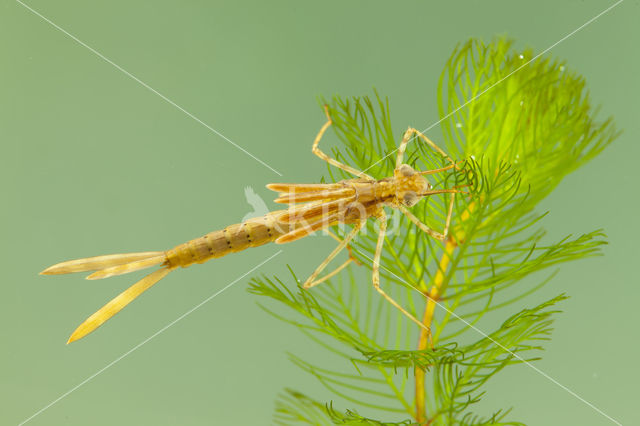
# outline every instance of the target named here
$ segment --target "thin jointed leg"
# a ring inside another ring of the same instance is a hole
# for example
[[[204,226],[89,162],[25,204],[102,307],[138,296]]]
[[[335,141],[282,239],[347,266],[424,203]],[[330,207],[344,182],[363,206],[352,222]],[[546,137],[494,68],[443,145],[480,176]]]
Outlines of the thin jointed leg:
[[[395,168],[397,169],[403,164],[403,160],[406,148],[407,145],[410,140],[411,136],[409,130],[407,131],[406,131],[400,144],[398,147],[397,153],[396,164]]]
[[[353,261],[356,265],[360,266],[362,265],[360,261],[354,256],[353,257],[352,249],[350,244],[349,243],[346,247],[348,251],[349,257],[349,261]],[[327,228],[327,233],[339,243],[341,243],[343,240],[338,236],[329,230]]]
[[[329,113],[328,107],[326,104],[324,107],[327,121],[322,127],[316,137],[313,144],[312,148],[312,152],[317,156],[330,164],[356,176],[367,179],[373,179],[372,177],[362,172],[342,163],[341,163],[325,154],[324,152],[319,149],[318,145],[326,130],[332,123]]]
[[[459,170],[459,168],[453,160],[439,147],[432,141],[419,131],[417,129],[409,127],[405,133],[398,149],[398,154],[396,164],[397,169],[402,163],[402,161],[406,147],[413,135],[417,135],[425,141],[426,143],[443,156],[448,159],[452,166]]]
[[[430,327],[424,324],[407,311],[392,298],[383,291],[380,287],[380,276],[379,271],[382,249],[387,227],[387,217],[383,210],[379,217],[380,227],[372,268],[372,280],[374,288],[389,302],[411,320],[427,331],[428,335],[428,340],[431,341],[431,332]]]
[[[444,229],[442,233],[436,231],[430,228],[425,224],[418,219],[411,211],[404,206],[400,205],[399,207],[400,211],[424,232],[433,237],[439,240],[444,241],[447,237],[451,220],[455,197],[455,194],[459,191],[455,190],[450,190],[451,194],[451,199],[450,201]]]
[[[327,279],[327,276],[319,280],[315,280],[319,273],[326,268],[326,267],[336,255],[346,247],[347,247],[349,243],[362,228],[366,224],[366,220],[362,220],[362,221],[355,225],[351,232],[343,239],[340,243],[331,253],[317,268],[311,276],[307,279],[303,285],[303,288],[307,289],[312,287]],[[347,264],[344,264],[339,267],[340,269],[344,268]],[[329,275],[331,276],[335,275],[336,272]]]
[[[427,175],[439,173],[450,169],[456,166],[457,165],[452,164],[451,165],[444,167],[436,169],[422,171],[417,173],[423,175]]]
[[[313,286],[317,285],[329,279],[337,274],[352,262],[356,263],[357,265],[361,265],[357,258],[354,257],[352,253],[350,243],[346,247],[349,253],[349,257],[346,261],[331,272],[313,282]],[[328,231],[329,235],[341,244],[343,240],[336,235],[330,231]]]
[[[317,285],[331,278],[337,274],[343,269],[351,263],[353,259],[350,257],[333,271],[309,284],[307,285],[309,286],[302,286],[305,288],[309,288]]]

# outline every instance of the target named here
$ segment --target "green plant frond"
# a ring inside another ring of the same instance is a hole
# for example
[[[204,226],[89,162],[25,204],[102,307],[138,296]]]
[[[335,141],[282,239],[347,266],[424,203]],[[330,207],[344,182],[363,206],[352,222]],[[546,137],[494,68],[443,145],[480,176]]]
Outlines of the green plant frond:
[[[339,322],[350,312],[333,311],[334,316],[326,308],[318,303],[316,296],[313,292],[307,291],[298,286],[298,293],[292,293],[284,283],[277,278],[272,279],[262,277],[252,279],[249,284],[249,292],[262,296],[269,297],[289,307],[293,312],[303,317],[307,321],[292,320],[261,305],[263,309],[279,319],[290,323],[304,330],[322,333],[352,347],[364,347],[370,350],[375,348],[373,341],[367,341],[363,339],[364,334],[356,328],[340,326]],[[292,273],[293,280],[298,281]]]
[[[344,100],[338,97],[333,98],[330,107],[330,115],[332,119],[334,131],[345,147],[344,151],[339,149],[333,149],[333,153],[336,159],[353,165],[363,171],[376,163],[367,173],[380,178],[391,176],[395,165],[395,155],[390,155],[397,147],[398,141],[391,128],[388,100],[383,100],[375,91],[376,101],[366,98],[355,98]],[[338,170],[343,179],[349,179],[354,177]],[[329,168],[330,173],[336,170]],[[323,99],[321,103],[329,103]]]
[[[523,423],[510,421],[508,422],[502,422],[501,420],[505,418],[509,414],[510,410],[499,410],[490,417],[486,418],[476,415],[472,413],[468,413],[460,420],[459,425],[462,426],[523,426],[525,425]]]
[[[374,408],[383,411],[400,413],[405,412],[404,408],[396,406],[390,406],[389,403],[397,401],[398,398],[397,389],[389,389],[387,379],[394,374],[389,374],[380,378],[376,379],[369,377],[364,377],[360,374],[353,374],[336,371],[318,367],[297,357],[289,355],[293,362],[304,371],[314,376],[329,390],[346,401],[358,404],[365,407]]]
[[[428,385],[424,404],[430,425],[496,425],[519,424],[505,420],[509,411],[497,410],[493,415],[481,416],[473,412],[474,404],[482,398],[484,383],[510,364],[532,362],[551,332],[553,305],[564,299],[562,295],[531,309],[522,309],[520,302],[552,279],[554,268],[565,262],[600,255],[606,237],[600,230],[561,239],[548,237],[542,227],[545,215],[535,211],[536,205],[569,173],[598,154],[618,135],[611,119],[597,122],[583,79],[564,64],[541,57],[521,68],[533,55],[532,51],[515,52],[510,41],[498,38],[488,45],[474,39],[458,47],[446,65],[439,82],[438,97],[444,140],[433,134],[426,135],[452,156],[462,167],[427,176],[433,188],[463,188],[455,199],[448,241],[443,242],[427,236],[405,216],[391,210],[380,264],[381,288],[416,318],[425,319],[431,291],[437,287],[437,305],[430,319],[434,348],[416,348],[421,329],[380,296],[363,273],[370,271],[378,236],[378,223],[371,219],[351,245],[353,254],[365,267],[347,269],[329,281],[309,290],[302,289],[292,269],[290,280],[262,277],[252,280],[249,291],[270,300],[260,305],[277,318],[296,326],[314,342],[344,360],[344,369],[325,368],[314,361],[291,356],[293,362],[329,389],[349,409],[343,412],[292,391],[280,399],[276,410],[281,422],[317,424],[411,424],[379,422],[360,415],[355,406],[374,416],[380,411],[404,416],[417,414],[414,375],[423,370]],[[405,133],[392,130],[389,101],[375,92],[373,97],[333,98],[327,103],[332,124],[321,147],[335,158],[378,179],[393,176],[397,148]],[[410,209],[415,216],[432,229],[442,232],[452,194],[432,195]],[[447,166],[449,161],[417,136],[407,146],[404,162],[421,171]],[[477,323],[510,307],[517,312],[498,328],[480,339]],[[326,182],[355,177],[329,166]],[[335,233],[343,237],[350,227],[338,226]]]
[[[332,406],[329,406],[328,410],[334,423],[340,425],[354,425],[352,426],[360,425],[383,426],[418,426],[418,424],[409,419],[398,422],[394,422],[380,421],[359,415],[356,411],[348,410],[343,413],[337,411],[332,408]]]
[[[438,406],[443,407],[436,415],[446,416],[446,424],[469,424],[457,420],[466,416],[469,406],[478,401],[482,393],[479,390],[484,383],[509,364],[535,361],[535,358],[520,353],[543,349],[537,342],[548,339],[551,331],[552,315],[560,311],[548,309],[568,297],[560,295],[533,308],[523,310],[507,319],[500,328],[483,338],[469,345],[459,348],[465,356],[454,363],[436,364],[433,377],[434,389],[439,390],[433,393],[438,400]]]
[[[396,370],[413,368],[418,367],[428,370],[433,366],[437,364],[453,363],[464,358],[464,352],[457,349],[457,345],[454,343],[442,346],[438,346],[425,350],[386,350],[374,352],[361,352],[367,361],[359,361],[374,365],[378,365]]]
[[[411,408],[409,402],[403,398],[408,378],[396,377],[395,368],[391,366],[376,365],[355,357],[359,354],[382,351],[386,347],[384,343],[390,340],[387,334],[391,333],[388,326],[392,321],[391,315],[397,316],[397,312],[373,292],[371,286],[367,286],[367,295],[359,295],[355,281],[350,280],[348,289],[339,284],[331,283],[321,288],[312,296],[309,291],[298,288],[298,293],[290,293],[282,282],[263,277],[253,279],[250,283],[250,292],[269,297],[289,307],[291,312],[303,320],[293,320],[283,312],[276,313],[262,305],[265,310],[280,319],[296,325],[310,338],[330,351],[348,360],[352,372],[340,372],[316,366],[291,354],[292,361],[302,369],[315,377],[326,387],[346,401],[356,402],[363,406],[389,412],[408,412]],[[365,301],[362,305],[371,316],[362,316],[357,303],[346,303],[346,301],[359,296]],[[400,317],[397,323],[403,326],[397,336],[413,331],[407,326],[405,317]],[[405,346],[410,342],[408,333],[405,338],[395,341]],[[327,344],[325,338],[331,338],[342,345]],[[399,407],[390,407],[388,401],[401,402]],[[319,300],[328,301],[322,308],[318,305]],[[367,377],[361,373],[366,369]],[[380,317],[383,321],[378,323]]]
[[[534,349],[530,346],[519,346],[524,341],[545,339],[551,330],[551,316],[556,313],[561,312],[546,309],[569,297],[564,295],[560,295],[533,308],[525,309],[510,317],[502,324],[500,328],[486,337],[461,350],[468,356],[461,364],[471,363],[475,363],[475,354],[485,354],[489,351],[493,351],[497,353],[504,352],[509,349],[512,355],[522,350]]]
[[[481,266],[460,267],[460,270],[472,269],[474,273],[474,279],[472,283],[462,281],[449,284],[452,291],[450,298],[459,297],[469,294],[505,289],[521,280],[522,278],[535,272],[566,261],[600,255],[600,247],[608,243],[602,239],[604,235],[599,231],[595,231],[572,240],[565,239],[555,244],[547,245],[538,245],[540,238],[536,238],[529,242],[529,247],[521,245],[517,247],[511,246],[507,249],[496,248],[495,252],[490,252],[490,262]]]
[[[285,389],[285,393],[279,395],[276,405],[274,417],[274,423],[278,425],[287,426],[296,423],[303,423],[311,425],[332,425],[334,424],[327,412],[326,406],[301,393],[291,389]]]
[[[565,176],[598,154],[619,135],[610,118],[599,122],[594,119],[597,112],[591,103],[584,78],[569,69],[565,63],[539,58],[525,65],[534,55],[530,49],[519,52],[512,50],[513,42],[502,37],[488,44],[472,39],[457,48],[447,63],[441,76],[438,93],[438,103],[441,117],[445,117],[441,123],[448,150],[460,156],[484,156],[496,161],[506,161],[522,172],[524,182],[535,187],[534,197],[529,201],[534,204],[549,193]]]
[[[333,402],[323,404],[297,391],[290,389],[285,389],[285,394],[280,394],[276,405],[276,409],[274,417],[275,424],[282,425],[289,425],[293,423],[304,423],[316,426],[329,425],[346,425],[361,426],[365,425],[378,426],[418,426],[415,422],[408,420],[397,422],[389,422],[376,420],[359,415],[355,410],[347,410],[343,413],[334,408]]]

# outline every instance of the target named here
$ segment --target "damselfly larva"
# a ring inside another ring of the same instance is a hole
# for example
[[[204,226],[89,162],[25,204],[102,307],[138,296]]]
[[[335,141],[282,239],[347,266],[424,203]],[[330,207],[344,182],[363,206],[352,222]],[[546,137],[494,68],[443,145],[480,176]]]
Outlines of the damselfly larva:
[[[318,146],[323,134],[332,123],[328,108],[324,106],[327,119],[313,142],[312,152],[330,164],[356,176],[356,178],[328,184],[268,184],[267,188],[280,193],[275,202],[290,204],[290,209],[271,212],[266,215],[233,225],[187,242],[165,251],[105,255],[62,262],[45,269],[41,274],[61,274],[96,270],[86,279],[100,279],[161,265],[159,269],[146,276],[113,299],[83,322],[70,336],[68,344],[89,334],[177,267],[185,267],[270,242],[289,243],[315,232],[341,223],[354,225],[352,230],[340,241],[338,245],[302,285],[307,289],[333,276],[354,260],[350,254],[349,259],[332,272],[321,278],[317,277],[338,253],[344,249],[364,226],[369,218],[377,218],[380,226],[372,268],[373,287],[389,302],[422,328],[429,329],[380,288],[379,264],[387,225],[385,206],[398,209],[423,231],[435,239],[444,240],[448,234],[456,193],[461,192],[458,188],[434,190],[424,176],[458,167],[454,161],[434,143],[416,129],[410,128],[405,132],[397,152],[396,165],[393,176],[378,180],[364,173],[327,156]],[[418,172],[402,162],[407,144],[416,134],[451,164],[441,168]],[[408,210],[423,198],[442,193],[451,194],[443,232],[438,232],[430,228]]]

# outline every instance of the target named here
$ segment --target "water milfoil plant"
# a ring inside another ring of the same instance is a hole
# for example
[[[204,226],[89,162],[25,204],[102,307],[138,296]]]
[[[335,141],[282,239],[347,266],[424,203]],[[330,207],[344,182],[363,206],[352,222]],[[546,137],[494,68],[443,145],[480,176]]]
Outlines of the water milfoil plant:
[[[449,236],[441,242],[427,236],[404,216],[398,215],[386,238],[380,265],[381,287],[431,330],[431,335],[401,314],[375,292],[367,275],[352,267],[312,289],[301,289],[294,268],[287,277],[262,277],[252,280],[250,291],[272,300],[261,305],[275,316],[299,328],[311,340],[345,362],[341,369],[323,367],[323,358],[305,359],[291,354],[291,360],[335,394],[331,401],[319,401],[301,392],[287,389],[277,401],[275,420],[277,424],[370,424],[481,425],[520,424],[508,418],[508,407],[497,407],[490,413],[475,412],[487,381],[508,365],[538,360],[543,342],[550,338],[552,322],[564,293],[533,307],[526,298],[551,280],[559,263],[597,255],[606,239],[600,230],[577,236],[546,236],[536,206],[568,174],[597,155],[618,135],[611,120],[597,121],[583,79],[563,63],[540,57],[510,75],[533,57],[532,51],[516,52],[509,40],[499,39],[487,44],[473,39],[456,49],[444,68],[437,92],[443,138],[430,134],[454,159],[463,161],[461,169],[431,176],[433,188],[448,188],[466,185],[466,194],[456,198]],[[394,175],[395,151],[403,132],[392,130],[389,103],[376,93],[374,98],[333,98],[329,103],[333,129],[341,144],[332,151],[335,158],[377,178]],[[420,171],[446,166],[443,158],[417,137],[407,146],[407,163]],[[440,230],[449,208],[447,197],[431,197],[410,209],[421,221]],[[376,222],[368,221],[367,228],[352,244],[352,253],[364,267],[370,268],[377,241]],[[340,170],[329,168],[327,178],[334,181],[353,178]],[[502,323],[493,329],[481,326],[483,319]],[[344,235],[348,228],[337,230]]]

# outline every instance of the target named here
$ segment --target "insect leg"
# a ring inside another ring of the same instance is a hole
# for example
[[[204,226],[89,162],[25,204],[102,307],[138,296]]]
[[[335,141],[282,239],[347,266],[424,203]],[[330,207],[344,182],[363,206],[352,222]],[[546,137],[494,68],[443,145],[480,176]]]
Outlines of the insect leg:
[[[326,267],[335,256],[346,247],[348,246],[348,244],[355,236],[364,226],[366,224],[366,220],[363,220],[356,225],[355,225],[353,229],[340,243],[320,265],[316,269],[311,276],[307,279],[303,285],[303,288],[307,289],[312,287],[327,279],[329,277],[335,275],[335,271],[331,273],[328,277],[325,277],[319,280],[315,280],[319,273],[326,268]],[[340,266],[338,271],[346,266],[346,263]]]
[[[355,169],[349,166],[339,162],[329,156],[319,149],[318,145],[326,130],[332,123],[327,104],[324,108],[327,121],[322,127],[316,137],[313,144],[312,148],[312,152],[317,156],[332,165],[356,176],[363,178],[370,179],[374,179],[368,175],[361,171]]]
[[[452,189],[451,194],[451,199],[450,201],[444,229],[442,233],[436,231],[430,228],[425,224],[418,219],[409,209],[402,205],[399,206],[400,211],[424,232],[436,239],[443,241],[445,240],[448,234],[454,203],[456,191]]]
[[[383,245],[387,227],[387,217],[383,210],[379,217],[380,223],[380,229],[377,242],[375,255],[374,256],[372,268],[372,280],[374,288],[389,302],[395,307],[401,311],[404,315],[422,328],[426,330],[429,336],[431,336],[431,332],[430,327],[424,324],[407,311],[398,303],[380,288],[380,275],[379,273],[380,261]]]
[[[349,261],[353,261],[359,266],[361,265],[360,261],[355,257],[353,256],[351,246],[349,243],[346,248],[347,248],[349,255]],[[329,230],[327,230],[328,234],[338,242],[342,242],[343,240],[335,234]]]
[[[348,259],[334,270],[323,277],[318,279],[311,284],[314,286],[323,282],[329,279],[337,274],[352,262],[356,263],[357,265],[361,265],[357,258],[354,257],[352,253],[350,243],[346,247],[349,253]],[[328,231],[329,235],[340,243],[344,241],[332,232]]]
[[[402,141],[398,150],[398,155],[397,159],[396,168],[398,168],[402,163],[402,158],[407,145],[413,135],[416,135],[423,139],[427,144],[443,156],[459,171],[459,168],[450,156],[447,154],[439,147],[422,133],[416,129],[409,127],[405,133]]]
[[[304,287],[305,288],[309,288],[317,285],[329,279],[337,274],[343,269],[350,264],[353,259],[349,257],[344,263],[339,266],[334,270],[326,275],[318,279]]]
[[[397,153],[396,165],[395,168],[398,169],[403,163],[403,159],[406,148],[407,145],[411,138],[412,134],[410,131],[412,129],[410,128],[404,133],[403,138],[398,148]]]
[[[417,173],[423,175],[427,175],[439,173],[444,171],[449,170],[455,166],[456,165],[452,164],[451,165],[444,167],[436,169],[422,171]]]

